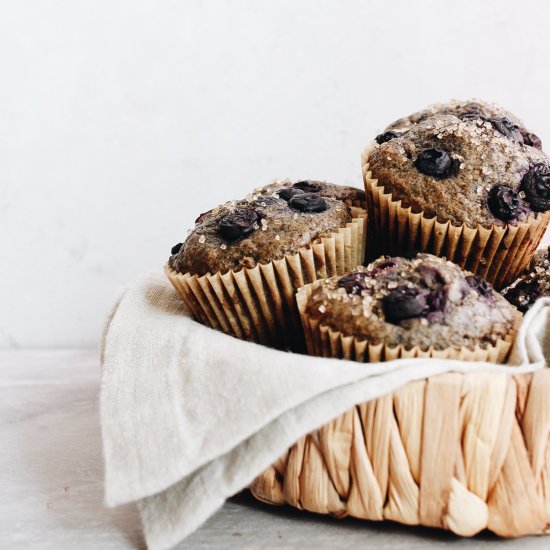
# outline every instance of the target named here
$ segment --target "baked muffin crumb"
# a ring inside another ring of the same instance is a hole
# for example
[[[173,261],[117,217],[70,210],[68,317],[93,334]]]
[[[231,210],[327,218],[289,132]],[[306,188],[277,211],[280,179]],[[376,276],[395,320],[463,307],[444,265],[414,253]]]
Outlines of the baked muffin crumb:
[[[369,170],[395,201],[401,200],[404,207],[410,207],[414,213],[423,212],[426,217],[435,217],[441,222],[451,221],[455,225],[466,224],[471,227],[516,224],[550,208],[550,158],[536,148],[524,146],[498,132],[492,124],[480,119],[461,119],[453,115],[436,115],[419,122],[402,131],[395,137],[375,146],[368,158]]]
[[[258,265],[281,259],[287,255],[297,253],[299,249],[309,246],[350,223],[352,219],[351,205],[364,200],[364,191],[358,189],[309,180],[293,183],[286,180],[253,191],[241,200],[233,200],[199,215],[185,242],[173,246],[168,265],[177,272],[202,275],[254,267]]]
[[[340,332],[345,336],[352,336],[376,345],[381,342],[392,347],[402,345],[409,349],[417,346],[423,349],[433,348],[439,351],[451,347],[457,348],[493,345],[512,331],[517,314],[517,310],[508,303],[483,279],[463,271],[453,263],[428,254],[420,254],[412,259],[383,257],[365,267],[360,267],[348,275],[328,279],[313,293],[308,302],[306,312],[309,317]]]

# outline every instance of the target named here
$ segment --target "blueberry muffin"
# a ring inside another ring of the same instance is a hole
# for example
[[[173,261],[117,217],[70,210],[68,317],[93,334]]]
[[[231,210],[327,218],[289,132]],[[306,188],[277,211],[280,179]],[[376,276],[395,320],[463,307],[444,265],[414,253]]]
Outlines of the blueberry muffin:
[[[185,241],[174,246],[166,268],[167,275],[181,295],[197,319],[206,324],[238,337],[278,347],[294,347],[299,320],[294,301],[294,295],[297,288],[318,278],[342,274],[363,262],[365,247],[365,211],[330,196],[322,196],[320,192],[286,192],[293,188],[283,187],[272,192],[254,193],[242,200],[231,201],[200,215]]]
[[[536,148],[524,145],[497,130],[492,123],[481,118],[459,118],[453,115],[435,115],[410,126],[407,130],[375,145],[364,154],[363,167],[368,204],[374,231],[380,237],[372,239],[380,245],[376,253],[407,254],[420,250],[446,257],[484,277],[497,286],[502,287],[524,268],[543,234],[549,219],[550,201],[550,158]]]
[[[550,297],[550,251],[549,247],[545,247],[538,250],[533,257],[528,267],[516,281],[502,291],[503,296],[512,304],[524,313],[535,303],[537,299],[544,297]]]
[[[457,265],[429,254],[420,254],[412,259],[383,257],[365,267],[359,267],[347,275],[319,281],[299,291],[299,303],[309,348],[313,354],[344,356],[346,346],[348,358],[369,361],[406,356],[427,355],[477,359],[505,359],[519,313],[483,279],[460,269]]]
[[[464,101],[453,100],[447,103],[434,104],[425,109],[406,117],[401,118],[388,126],[383,133],[376,137],[377,143],[382,143],[408,130],[412,126],[436,115],[452,115],[462,120],[481,120],[485,122],[489,122],[494,129],[506,137],[515,141],[542,150],[542,142],[538,136],[526,129],[522,120],[497,104],[475,99]]]
[[[169,261],[170,267],[180,273],[188,272],[201,275],[238,270],[283,259],[286,255],[293,254],[352,222],[352,211],[343,201],[313,193],[295,192],[299,190],[282,188],[279,192],[255,194],[241,201],[231,201],[200,215],[184,243],[180,243],[173,248]]]

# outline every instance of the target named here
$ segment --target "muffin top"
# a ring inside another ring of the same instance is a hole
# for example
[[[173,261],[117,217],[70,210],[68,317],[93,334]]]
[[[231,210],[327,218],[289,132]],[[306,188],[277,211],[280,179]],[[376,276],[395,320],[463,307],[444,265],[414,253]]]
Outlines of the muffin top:
[[[538,149],[523,145],[501,133],[491,123],[480,118],[462,120],[453,115],[437,115],[422,121],[376,145],[367,157],[372,175],[392,196],[393,200],[401,200],[404,207],[411,207],[413,212],[423,212],[428,217],[436,217],[441,222],[451,221],[455,226],[464,223],[472,227],[513,224],[526,220],[530,215],[550,209],[550,158]]]
[[[502,290],[502,295],[522,312],[526,312],[535,303],[538,298],[550,296],[550,251],[549,247],[545,247],[538,250],[533,257],[528,267],[514,283]]]
[[[259,264],[281,259],[288,254],[293,254],[303,247],[307,247],[320,238],[345,226],[352,218],[350,207],[340,200],[314,192],[305,192],[300,189],[282,186],[268,191],[253,193],[243,200],[231,201],[200,215],[184,243],[180,243],[173,247],[169,263],[171,268],[181,273],[187,272],[199,275],[253,267]]]
[[[401,118],[388,126],[384,132],[378,138],[383,139],[384,134],[388,132],[397,132],[408,129],[413,125],[423,121],[436,115],[453,115],[462,120],[480,119],[491,123],[496,130],[523,144],[537,148],[542,149],[541,139],[535,134],[527,130],[522,120],[496,103],[490,103],[477,99],[465,100],[467,101],[451,100],[450,102],[434,104],[425,109],[406,117]]]
[[[426,349],[431,346],[438,350],[449,348],[485,346],[505,337],[512,329],[518,312],[482,278],[463,271],[453,263],[428,254],[419,254],[412,259],[382,257],[366,267],[360,267],[344,277],[335,277],[325,280],[309,299],[306,312],[310,317],[344,334],[376,344],[381,342],[392,347],[402,345],[409,349],[416,346]]]
[[[343,201],[350,206],[360,206],[364,204],[365,200],[365,194],[364,190],[349,186],[343,186],[321,181],[313,180],[302,180],[293,183],[290,179],[279,180],[253,191],[259,194],[271,194],[276,193],[284,189],[289,189],[301,191],[307,193],[315,192],[324,197],[334,198]],[[287,191],[287,196],[295,191]]]

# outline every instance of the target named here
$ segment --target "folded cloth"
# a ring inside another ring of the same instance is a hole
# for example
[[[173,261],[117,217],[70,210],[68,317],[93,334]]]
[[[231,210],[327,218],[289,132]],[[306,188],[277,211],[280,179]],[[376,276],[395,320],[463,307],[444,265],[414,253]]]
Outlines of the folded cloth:
[[[101,416],[105,472],[105,500],[109,507],[137,500],[148,547],[154,550],[168,549],[195,530],[231,496],[245,487],[299,438],[341,414],[354,405],[386,394],[413,380],[450,371],[467,372],[486,369],[516,374],[545,368],[544,352],[550,350],[549,321],[550,299],[539,300],[525,318],[512,353],[511,366],[433,359],[405,359],[382,363],[362,364],[342,360],[318,358],[283,352],[242,341],[205,327],[194,321],[173,288],[160,274],[145,277],[122,292],[115,304],[107,321],[102,346],[103,380],[101,394]]]

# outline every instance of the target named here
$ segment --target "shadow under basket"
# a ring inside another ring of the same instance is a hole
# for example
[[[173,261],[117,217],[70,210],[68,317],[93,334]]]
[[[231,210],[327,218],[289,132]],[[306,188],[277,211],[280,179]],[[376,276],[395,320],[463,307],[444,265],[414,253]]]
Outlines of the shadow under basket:
[[[391,394],[354,407],[326,425],[301,439],[251,484],[250,490],[257,499],[273,505],[287,504],[300,509],[341,518],[348,516],[374,521],[389,520],[409,525],[422,525],[448,530],[460,536],[468,537],[487,529],[502,537],[550,533],[550,369],[515,377],[502,373],[444,374],[409,383]]]

